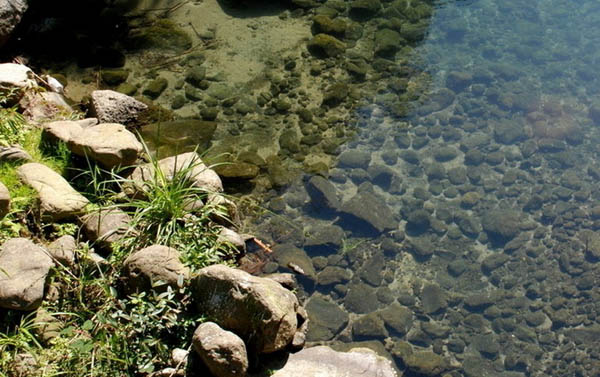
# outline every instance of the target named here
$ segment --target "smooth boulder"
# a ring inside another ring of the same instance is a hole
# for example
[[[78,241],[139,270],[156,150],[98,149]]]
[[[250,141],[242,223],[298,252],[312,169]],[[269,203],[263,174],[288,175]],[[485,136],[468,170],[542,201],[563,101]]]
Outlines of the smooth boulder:
[[[18,168],[17,172],[22,181],[35,189],[39,196],[40,206],[40,210],[42,218],[54,221],[70,217],[82,213],[89,202],[85,197],[71,187],[71,186],[62,176],[43,164],[37,163],[27,163]]]
[[[137,119],[140,113],[148,109],[147,105],[127,95],[111,90],[96,90],[91,93],[91,111],[98,119],[100,123],[117,123],[126,125],[134,123]]]
[[[284,349],[292,343],[299,326],[298,315],[300,311],[300,305],[295,295],[278,283],[270,279],[253,276],[243,271],[222,265],[214,265],[201,269],[192,281],[192,297],[199,312],[213,319],[223,328],[234,332],[245,340],[250,351],[258,353],[269,353]]]
[[[0,307],[8,309],[21,310],[33,310],[40,306],[43,299],[45,282],[49,272],[54,264],[48,252],[28,239],[22,238],[13,238],[5,242],[0,249]]]
[[[213,322],[205,322],[198,326],[194,333],[192,341],[195,350],[212,374],[216,377],[228,377],[245,376],[248,368],[248,357],[245,345],[242,339],[232,332],[224,330]]]
[[[112,251],[113,244],[123,239],[131,228],[131,219],[129,215],[119,208],[112,208],[108,209],[104,209],[90,213],[80,219],[82,227],[87,238],[102,248]]]
[[[154,287],[158,289],[157,284],[159,282],[164,283],[160,287],[168,286],[176,289],[189,278],[189,270],[180,262],[180,253],[175,249],[170,247],[158,245],[153,245],[140,250],[133,253],[125,260],[123,269],[125,285],[125,289],[130,292],[137,292],[147,290]]]
[[[118,166],[126,166],[134,164],[140,154],[143,150],[143,146],[137,139],[134,134],[127,130],[123,125],[115,123],[102,123],[89,127],[82,127],[81,123],[74,121],[56,121],[44,124],[44,137],[53,140],[59,140],[67,144],[68,148],[74,153],[80,156],[87,157],[97,162],[108,169]]]

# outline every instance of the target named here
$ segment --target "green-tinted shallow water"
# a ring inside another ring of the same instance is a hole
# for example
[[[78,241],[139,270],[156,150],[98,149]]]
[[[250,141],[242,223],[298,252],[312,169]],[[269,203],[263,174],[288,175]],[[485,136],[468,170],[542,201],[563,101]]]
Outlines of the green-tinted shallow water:
[[[353,1],[329,0],[307,11],[251,2],[233,10],[219,1],[185,2],[167,15],[191,37],[177,33],[166,54],[152,50],[127,53],[127,89],[133,94],[145,93],[155,77],[167,79],[167,87],[154,101],[173,110],[175,117],[204,118],[204,122],[170,123],[175,132],[151,142],[170,152],[169,139],[183,150],[212,139],[213,153],[230,152],[236,162],[228,171],[227,186],[260,197],[273,214],[256,219],[252,231],[275,246],[264,262],[248,267],[265,273],[303,269],[299,278],[311,320],[308,341],[334,344],[339,347],[367,346],[394,360],[405,375],[492,376],[600,376],[600,204],[598,147],[600,139],[599,59],[600,4],[593,0],[497,1]],[[330,40],[324,57],[307,42],[317,31],[334,35],[345,43],[346,50]],[[145,36],[144,22],[134,19],[131,26],[137,39],[115,39],[105,48],[117,50]],[[67,74],[89,81],[90,71],[80,68]],[[160,24],[162,29],[150,35],[168,36],[170,25]],[[169,8],[176,2],[151,2],[150,7]],[[194,124],[193,131],[183,133],[180,124]],[[342,22],[315,19],[316,13]]]

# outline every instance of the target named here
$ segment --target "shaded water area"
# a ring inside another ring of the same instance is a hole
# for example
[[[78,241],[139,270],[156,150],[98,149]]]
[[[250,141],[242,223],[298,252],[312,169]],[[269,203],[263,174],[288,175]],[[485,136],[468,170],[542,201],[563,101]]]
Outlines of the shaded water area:
[[[249,254],[244,267],[257,273],[296,272],[310,317],[309,344],[324,343],[343,348],[366,346],[393,360],[406,376],[600,376],[600,197],[599,124],[600,5],[593,0],[499,1],[341,1],[248,2],[241,3],[206,1],[146,1],[144,15],[122,19],[122,12],[109,13],[106,24],[116,35],[92,53],[107,60],[99,67],[80,57],[77,65],[57,64],[53,71],[68,76],[67,95],[78,102],[88,90],[103,86],[148,98],[167,109],[157,118],[170,120],[141,128],[149,143],[161,156],[210,144],[209,158],[231,162],[217,169],[234,195],[259,201],[268,211],[249,220],[248,230],[273,246],[273,253]],[[23,35],[36,35],[32,28]]]

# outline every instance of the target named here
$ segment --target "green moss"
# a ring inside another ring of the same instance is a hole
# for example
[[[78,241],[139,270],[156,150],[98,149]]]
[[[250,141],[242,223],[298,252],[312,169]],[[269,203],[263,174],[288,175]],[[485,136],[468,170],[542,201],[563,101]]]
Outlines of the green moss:
[[[132,31],[127,44],[130,49],[138,50],[152,48],[175,51],[183,51],[188,49],[192,46],[192,42],[188,34],[181,28],[171,21],[166,19],[161,19],[154,22],[149,26],[139,28]]]

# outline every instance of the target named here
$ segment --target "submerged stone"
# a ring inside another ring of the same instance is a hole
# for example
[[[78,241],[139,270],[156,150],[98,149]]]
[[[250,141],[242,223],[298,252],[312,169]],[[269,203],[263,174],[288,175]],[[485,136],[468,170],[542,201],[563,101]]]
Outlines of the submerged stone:
[[[309,315],[309,330],[307,336],[307,341],[319,341],[330,340],[344,328],[348,323],[349,317],[348,313],[344,312],[339,306],[332,302],[318,296],[313,296],[308,301],[306,305],[306,309]]]
[[[341,217],[340,226],[364,233],[380,233],[387,230],[392,230],[397,228],[398,224],[391,210],[384,201],[373,193],[367,192],[362,192],[357,194],[347,201],[343,203],[340,210]]]
[[[330,35],[326,34],[317,34],[310,40],[307,47],[310,52],[317,57],[323,58],[328,57],[335,57],[340,55],[345,52],[346,44],[334,37]]]

